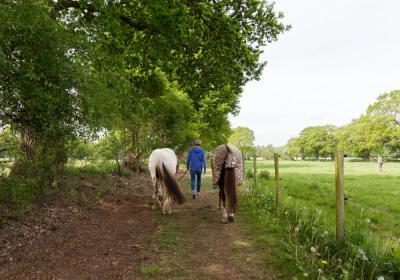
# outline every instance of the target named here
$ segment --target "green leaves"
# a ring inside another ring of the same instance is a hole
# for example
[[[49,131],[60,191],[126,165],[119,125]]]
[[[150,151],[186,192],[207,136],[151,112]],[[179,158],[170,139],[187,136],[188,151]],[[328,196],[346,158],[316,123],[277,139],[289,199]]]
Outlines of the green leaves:
[[[249,152],[250,151],[254,148],[254,143],[255,139],[254,132],[250,129],[246,127],[237,127],[233,129],[232,128],[232,133],[230,137],[228,142],[236,146],[243,151],[245,150]]]

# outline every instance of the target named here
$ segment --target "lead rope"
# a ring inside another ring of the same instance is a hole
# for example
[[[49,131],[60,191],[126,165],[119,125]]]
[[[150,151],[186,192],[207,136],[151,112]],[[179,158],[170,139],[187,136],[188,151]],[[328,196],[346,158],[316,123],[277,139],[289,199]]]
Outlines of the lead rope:
[[[187,173],[188,170],[186,170],[182,176],[178,179],[177,180],[178,182],[184,178]]]

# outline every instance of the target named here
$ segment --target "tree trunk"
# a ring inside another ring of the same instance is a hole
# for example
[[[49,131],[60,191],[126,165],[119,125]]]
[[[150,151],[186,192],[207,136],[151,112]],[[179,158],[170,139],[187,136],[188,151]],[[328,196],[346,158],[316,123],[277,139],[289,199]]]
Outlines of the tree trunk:
[[[370,154],[369,153],[367,154],[363,154],[362,159],[365,161],[369,161],[370,159]]]
[[[118,158],[115,159],[117,164],[118,170],[118,175],[121,177],[122,176],[120,163],[119,162]]]
[[[30,127],[23,127],[21,131],[21,139],[20,148],[22,152],[26,155],[28,159],[32,159],[34,157],[36,150],[37,143],[37,139],[34,133],[34,130]]]
[[[28,127],[23,127],[20,131],[21,136],[20,145],[20,150],[27,160],[33,160],[36,152],[37,146],[37,138],[32,127],[26,126]],[[24,159],[19,156],[17,156],[13,165],[11,168],[11,174],[16,175],[28,176],[33,175],[34,171],[32,174],[27,174],[27,172],[31,173],[34,169],[27,170],[23,165],[23,161]]]

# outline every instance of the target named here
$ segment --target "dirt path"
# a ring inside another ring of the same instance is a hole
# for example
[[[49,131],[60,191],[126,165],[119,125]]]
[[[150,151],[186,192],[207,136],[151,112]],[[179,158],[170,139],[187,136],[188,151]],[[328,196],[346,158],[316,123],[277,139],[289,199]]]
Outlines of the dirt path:
[[[254,248],[248,232],[244,229],[239,214],[235,223],[221,224],[222,214],[218,207],[218,195],[217,190],[208,189],[205,193],[201,193],[200,199],[192,200],[188,191],[188,202],[174,211],[171,223],[167,221],[168,217],[159,217],[159,219],[170,227],[167,236],[173,240],[175,235],[175,242],[165,247],[171,251],[164,250],[163,258],[164,262],[161,262],[161,268],[165,270],[164,266],[170,269],[163,272],[163,278],[184,279],[277,279],[279,274],[271,270],[264,269],[265,256],[261,256]]]
[[[145,178],[121,188],[89,207],[62,206],[44,208],[40,219],[16,223],[0,231],[0,279],[145,279],[149,278],[164,279],[276,279],[276,273],[265,270],[264,259],[254,249],[240,220],[240,214],[235,224],[221,224],[221,213],[217,208],[217,190],[208,189],[206,193],[202,193],[200,199],[192,200],[187,192],[188,201],[184,206],[175,207],[172,215],[165,216],[151,209],[149,187],[149,181]]]

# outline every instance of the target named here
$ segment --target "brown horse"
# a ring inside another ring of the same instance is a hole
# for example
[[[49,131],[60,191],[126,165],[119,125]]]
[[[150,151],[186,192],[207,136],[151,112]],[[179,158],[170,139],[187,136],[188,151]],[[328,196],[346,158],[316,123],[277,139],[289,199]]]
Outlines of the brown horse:
[[[219,187],[219,209],[221,209],[221,203],[223,212],[222,219],[223,222],[234,222],[234,216],[238,209],[238,202],[237,187],[243,183],[243,164],[241,152],[233,145],[225,144],[217,147],[214,151],[211,164],[213,179],[213,183]],[[226,200],[228,203],[228,207],[226,210]]]

